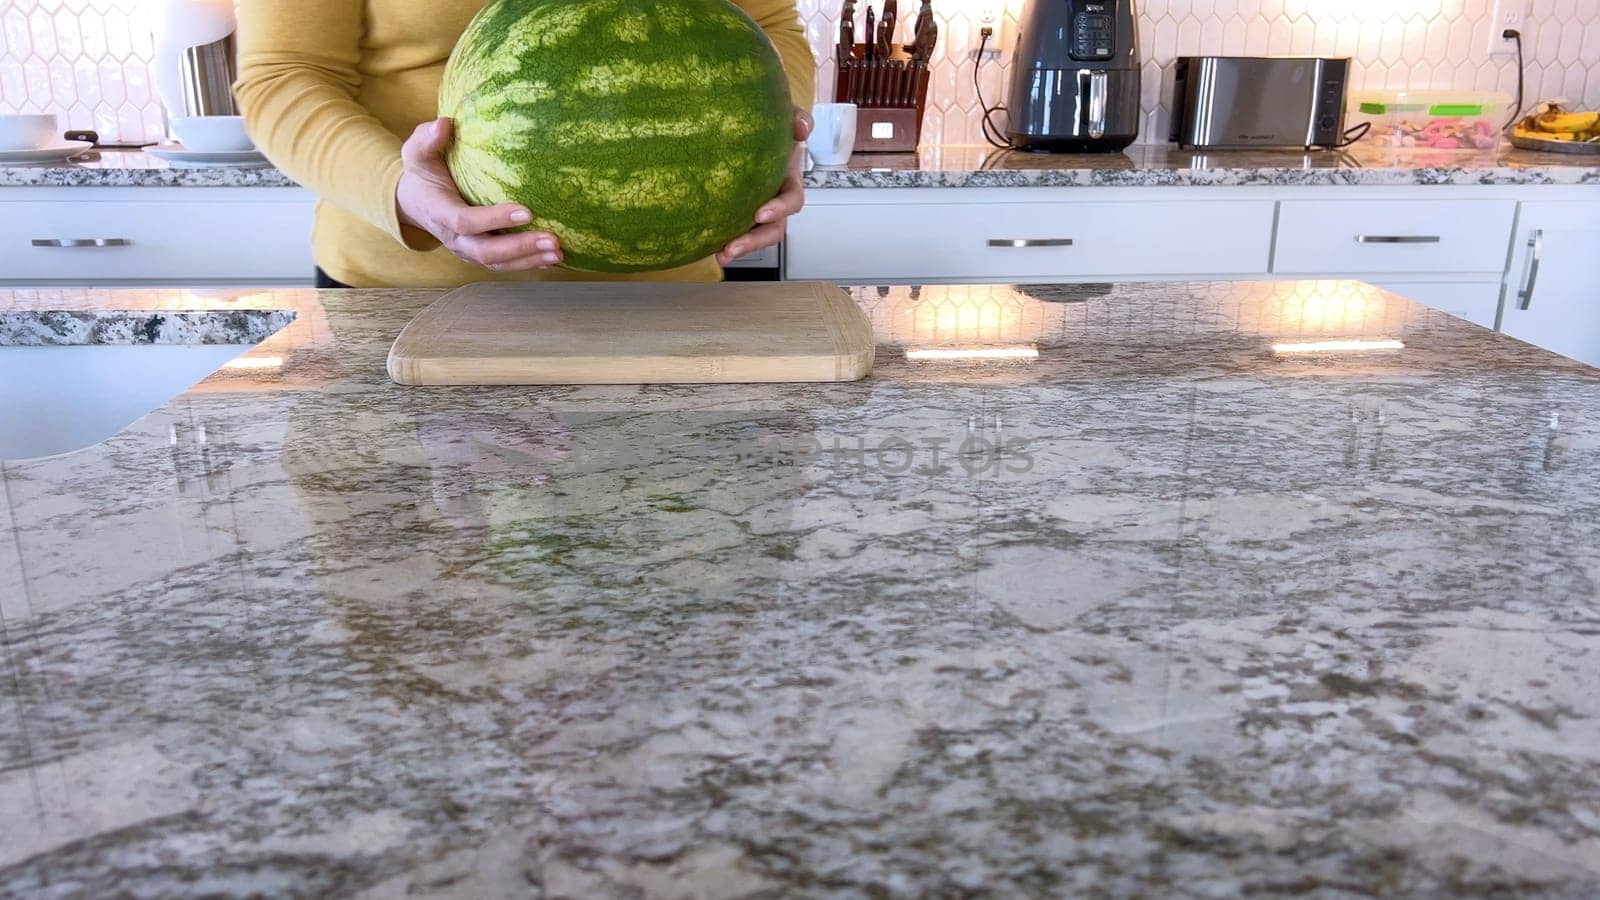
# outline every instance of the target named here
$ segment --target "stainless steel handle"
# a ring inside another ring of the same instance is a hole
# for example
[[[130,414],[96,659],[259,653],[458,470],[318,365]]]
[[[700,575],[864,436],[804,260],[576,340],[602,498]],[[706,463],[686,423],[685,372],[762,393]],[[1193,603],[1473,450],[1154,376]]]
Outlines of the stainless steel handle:
[[[1080,82],[1086,75],[1089,82],[1089,100],[1087,130],[1090,138],[1095,139],[1103,138],[1106,128],[1106,120],[1109,77],[1104,70],[1079,70]]]
[[[1073,246],[1073,239],[1059,238],[1061,239],[990,239],[987,243],[988,247],[1001,248],[1023,248],[1062,247]]]
[[[1364,235],[1357,235],[1355,239],[1357,243],[1366,244],[1439,244],[1442,240],[1440,236],[1424,235]]]
[[[95,248],[124,247],[131,246],[133,242],[129,239],[115,238],[95,238],[93,239],[33,239],[31,243],[33,247],[48,248]]]
[[[1520,310],[1528,310],[1531,305],[1536,287],[1542,260],[1543,246],[1543,231],[1539,229],[1532,232],[1528,245],[1531,250],[1529,269],[1526,284],[1518,293]]]

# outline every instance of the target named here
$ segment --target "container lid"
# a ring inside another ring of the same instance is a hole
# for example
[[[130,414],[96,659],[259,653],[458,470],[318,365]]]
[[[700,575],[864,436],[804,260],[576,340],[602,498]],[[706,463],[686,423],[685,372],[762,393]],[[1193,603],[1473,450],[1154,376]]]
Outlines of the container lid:
[[[1472,117],[1481,116],[1505,107],[1511,103],[1511,96],[1503,92],[1431,90],[1370,90],[1353,92],[1351,96],[1351,107],[1367,115],[1382,115],[1392,113],[1418,113],[1439,117]]]

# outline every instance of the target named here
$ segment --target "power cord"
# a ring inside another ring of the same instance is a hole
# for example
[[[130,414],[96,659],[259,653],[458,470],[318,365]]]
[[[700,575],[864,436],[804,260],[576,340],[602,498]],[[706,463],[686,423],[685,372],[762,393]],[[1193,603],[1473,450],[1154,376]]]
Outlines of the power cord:
[[[980,45],[974,61],[973,76],[976,97],[982,111],[981,128],[986,141],[995,148],[1008,150],[1016,149],[1015,145],[1006,137],[1003,130],[994,124],[992,117],[996,112],[1006,112],[1006,107],[1001,103],[990,108],[984,100],[979,75],[988,40],[993,36],[993,28],[983,27],[980,31]]]
[[[1525,101],[1525,71],[1524,48],[1520,31],[1513,29],[1507,29],[1502,34],[1502,39],[1514,41],[1516,48],[1518,65],[1517,70],[1517,90],[1515,107],[1510,118],[1503,128],[1503,132],[1509,132],[1521,117]]]
[[[1329,146],[1324,149],[1337,150],[1351,146],[1366,136],[1371,130],[1372,122],[1364,122],[1345,131],[1340,142]]]

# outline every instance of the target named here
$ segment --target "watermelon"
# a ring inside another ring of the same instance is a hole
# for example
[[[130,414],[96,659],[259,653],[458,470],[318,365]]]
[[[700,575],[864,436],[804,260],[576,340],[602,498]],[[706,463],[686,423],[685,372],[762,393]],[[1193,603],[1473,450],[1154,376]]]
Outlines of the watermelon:
[[[551,231],[561,240],[567,268],[616,273],[662,270],[705,259],[754,226],[754,212],[779,191],[794,149],[793,114],[787,81],[777,52],[759,26],[727,0],[493,0],[471,22],[449,59],[441,88],[439,115],[455,119],[455,139],[447,160],[463,196],[476,206],[516,201],[534,212],[529,230]]]

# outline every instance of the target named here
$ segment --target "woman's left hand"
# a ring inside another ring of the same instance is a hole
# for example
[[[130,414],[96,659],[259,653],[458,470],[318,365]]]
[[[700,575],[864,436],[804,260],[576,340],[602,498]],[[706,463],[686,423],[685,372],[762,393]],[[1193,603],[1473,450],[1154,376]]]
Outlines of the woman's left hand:
[[[805,141],[813,127],[812,116],[806,111],[795,108],[794,131],[797,145],[792,156],[789,171],[777,196],[759,209],[755,217],[756,227],[730,242],[716,257],[718,263],[725,266],[735,259],[777,244],[782,241],[785,234],[787,218],[801,211],[804,205],[804,190],[801,170]]]

